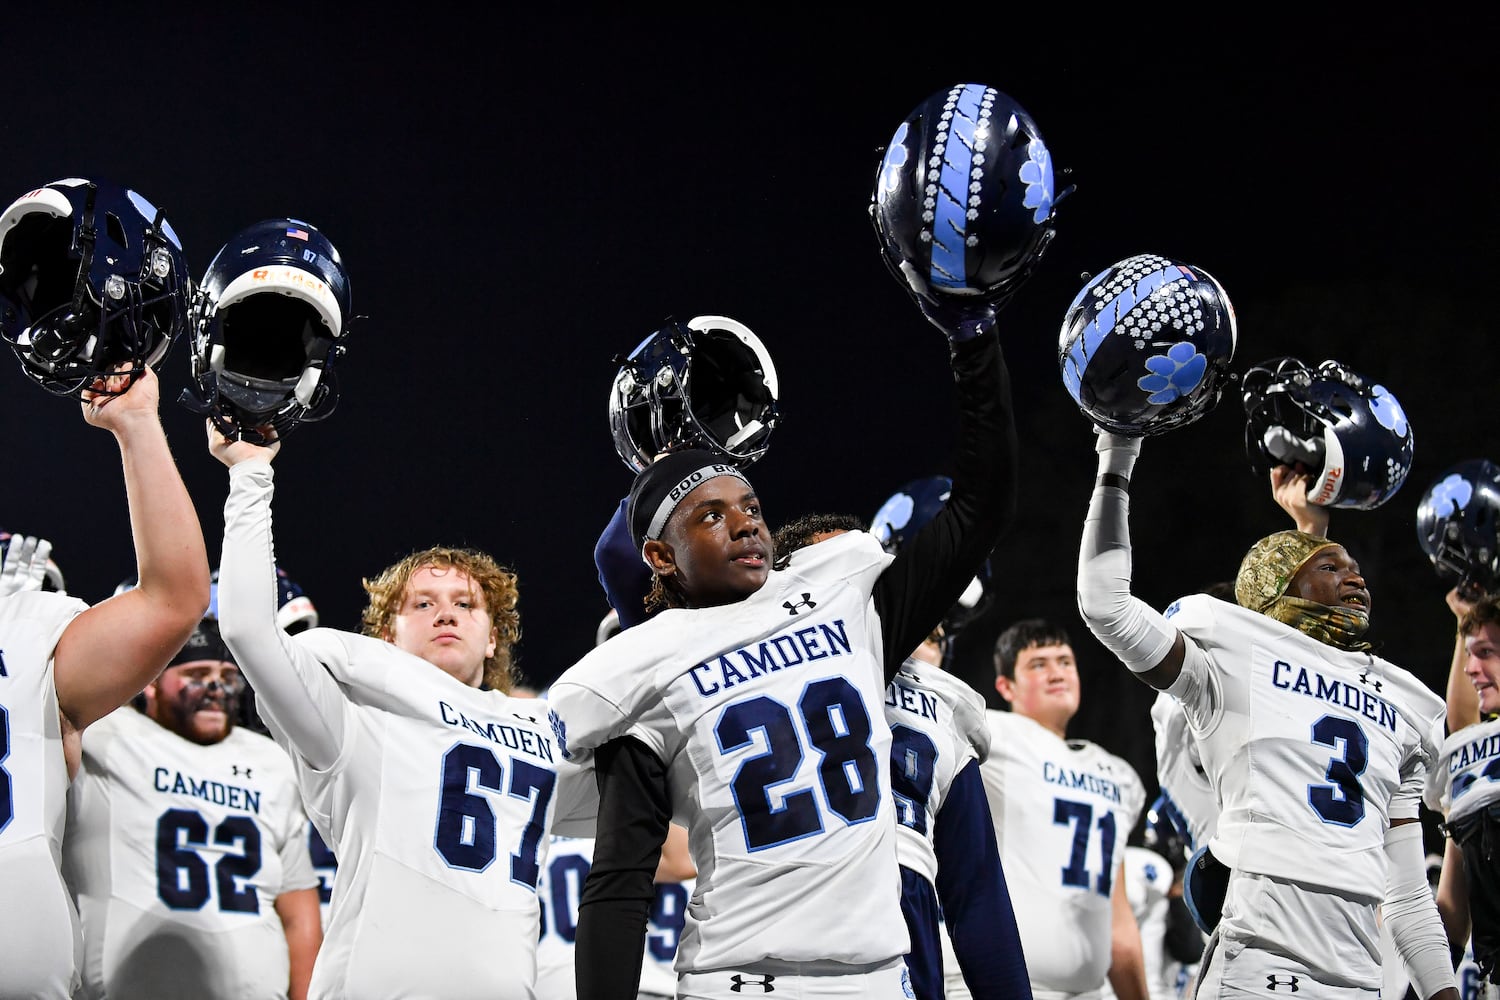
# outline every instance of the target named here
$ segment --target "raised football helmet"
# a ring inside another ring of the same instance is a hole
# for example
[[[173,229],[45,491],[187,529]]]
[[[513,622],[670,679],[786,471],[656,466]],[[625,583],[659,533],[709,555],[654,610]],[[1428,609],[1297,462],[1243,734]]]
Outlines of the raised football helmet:
[[[242,230],[220,249],[205,273],[191,304],[192,374],[198,392],[184,391],[183,403],[209,416],[224,435],[263,443],[271,437],[259,429],[269,425],[279,437],[301,423],[324,419],[335,407],[338,395],[333,362],[345,352],[345,339],[352,320],[349,280],[337,248],[315,227],[295,218],[265,220]]]
[[[1118,435],[1138,437],[1158,434],[1189,424],[1213,410],[1231,376],[1230,367],[1237,341],[1236,316],[1225,289],[1205,270],[1153,253],[1125,258],[1087,281],[1066,312],[1059,337],[1059,362],[1064,386],[1085,415],[1100,427]]]
[[[1246,449],[1253,470],[1263,477],[1277,464],[1305,467],[1314,480],[1307,496],[1313,504],[1334,508],[1373,510],[1388,501],[1404,482],[1410,470],[1414,449],[1413,430],[1400,404],[1388,390],[1334,360],[1325,360],[1314,368],[1293,357],[1277,357],[1252,367],[1242,378],[1242,400],[1246,415]]]
[[[771,356],[757,336],[744,324],[723,316],[698,316],[684,323],[670,321],[641,342],[628,356],[616,359],[620,364],[611,387],[608,407],[611,430],[617,453],[630,470],[641,473],[662,452],[690,447],[709,449],[744,469],[764,454],[779,416],[777,375]]]
[[[1459,588],[1471,599],[1500,587],[1500,467],[1485,458],[1461,462],[1445,470],[1423,495],[1417,510],[1417,532],[1420,545],[1431,561],[1440,579]]]
[[[287,575],[284,569],[276,567],[278,597],[277,624],[289,634],[296,634],[319,625],[319,616],[315,606],[299,585]],[[216,567],[211,574],[210,606],[204,616],[215,618],[219,617],[218,602],[219,571]],[[132,587],[135,581],[133,577],[129,582]]]
[[[179,239],[159,209],[136,192],[105,180],[61,179],[21,195],[0,216],[0,333],[15,352],[27,376],[52,393],[76,397],[108,376],[128,375],[126,386],[103,394],[123,393],[149,366],[157,367],[185,327],[191,279]]]
[[[1143,835],[1143,846],[1161,855],[1177,870],[1183,870],[1193,849],[1191,834],[1187,822],[1170,796],[1163,792],[1148,807]]]
[[[951,494],[952,480],[947,476],[933,475],[906,483],[884,501],[872,519],[870,530],[887,552],[895,554],[938,514]],[[987,560],[942,621],[945,639],[950,640],[963,626],[987,609],[992,593],[990,564]]]
[[[977,296],[999,305],[1017,290],[1033,270],[1054,235],[1053,209],[1063,195],[1056,192],[1051,154],[1032,117],[1011,97],[981,83],[964,83],[933,93],[907,116],[886,145],[869,207],[887,265],[912,293],[929,300],[946,296]]]

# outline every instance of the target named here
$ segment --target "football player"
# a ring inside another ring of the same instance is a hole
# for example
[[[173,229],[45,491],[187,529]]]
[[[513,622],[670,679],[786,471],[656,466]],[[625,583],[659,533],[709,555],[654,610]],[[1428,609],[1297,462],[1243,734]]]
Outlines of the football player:
[[[281,444],[229,440],[209,422],[210,451],[231,470],[218,598],[224,638],[258,693],[258,710],[274,737],[291,755],[308,813],[338,860],[327,931],[313,974],[309,996],[529,998],[532,994],[539,923],[536,883],[547,856],[550,832],[590,834],[598,796],[589,776],[564,763],[561,745],[534,699],[512,698],[511,649],[519,634],[516,579],[487,555],[466,549],[434,548],[412,554],[368,581],[363,635],[317,627],[290,637],[279,625],[272,519],[273,465]]]
[[[1363,637],[1369,622],[1370,594],[1357,565],[1343,546],[1300,531],[1280,531],[1252,545],[1236,576],[1236,605],[1201,594],[1182,598],[1161,615],[1130,594],[1131,557],[1127,513],[1130,478],[1142,439],[1100,430],[1097,435],[1098,474],[1083,532],[1077,583],[1079,609],[1092,632],[1139,678],[1181,702],[1222,809],[1207,851],[1217,868],[1225,899],[1202,963],[1197,995],[1215,997],[1274,988],[1314,995],[1376,995],[1382,982],[1377,907],[1409,969],[1419,997],[1457,997],[1443,932],[1426,878],[1417,808],[1426,767],[1437,757],[1431,734],[1443,711],[1440,701],[1408,672],[1372,654]]]
[[[987,712],[991,752],[981,768],[1001,856],[1009,879],[1034,996],[1051,998],[1088,994],[1109,981],[1117,997],[1143,1000],[1147,996],[1140,932],[1126,892],[1123,861],[1126,841],[1145,805],[1145,790],[1130,764],[1089,741],[1067,738],[1066,729],[1079,707],[1080,682],[1071,640],[1064,628],[1039,618],[1012,623],[995,641],[995,687],[1011,710]]]
[[[200,525],[159,420],[159,383],[153,370],[185,327],[188,274],[178,238],[159,210],[138,193],[113,183],[73,177],[30,190],[0,212],[0,335],[20,360],[23,374],[49,391],[81,401],[84,421],[112,433],[120,451],[140,588],[92,607],[61,594],[28,589],[0,598],[0,938],[0,997],[67,998],[78,984],[81,946],[77,916],[59,870],[68,784],[79,763],[78,734],[137,694],[190,635],[209,602],[208,565]]]
[[[148,367],[134,376],[123,375],[100,381],[81,393],[84,421],[111,432],[119,446],[141,587],[90,607],[75,598],[29,589],[0,599],[0,887],[0,940],[4,940],[6,959],[0,963],[0,997],[67,998],[78,985],[79,924],[59,868],[68,784],[79,763],[78,734],[140,692],[188,637],[209,603],[209,566],[196,512],[176,467],[158,417],[158,381]]]
[[[889,784],[890,735],[881,711],[885,688],[906,656],[931,632],[974,576],[1013,511],[1015,440],[1008,385],[991,311],[946,325],[960,402],[962,434],[953,496],[936,519],[894,558],[867,532],[850,533],[795,553],[786,569],[771,575],[774,550],[759,499],[742,471],[701,448],[667,454],[635,478],[627,510],[633,543],[653,572],[657,599],[670,608],[599,646],[552,684],[549,697],[560,741],[571,758],[593,760],[601,783],[599,829],[580,914],[578,970],[580,998],[633,997],[637,970],[657,858],[671,817],[686,819],[699,880],[678,951],[679,995],[733,999],[749,989],[851,990],[873,994],[898,990],[909,940],[901,914]],[[858,919],[828,921],[838,911],[858,914]]]
[[[1458,617],[1459,648],[1456,652],[1449,685],[1448,722],[1451,733],[1443,743],[1441,761],[1429,776],[1426,794],[1427,805],[1444,815],[1447,840],[1436,900],[1445,924],[1452,953],[1459,956],[1468,943],[1482,975],[1493,988],[1500,980],[1500,893],[1493,850],[1500,799],[1500,770],[1494,763],[1500,750],[1500,595],[1486,594],[1471,602],[1463,598],[1456,587],[1448,593],[1448,603]]]
[[[234,724],[244,683],[213,618],[205,618],[162,673],[144,689],[144,711],[125,705],[86,730],[82,740],[82,767],[69,792],[63,869],[78,902],[86,949],[82,997],[115,999],[180,997],[304,998],[322,934],[316,884],[305,837],[306,820],[288,756],[268,738]]]

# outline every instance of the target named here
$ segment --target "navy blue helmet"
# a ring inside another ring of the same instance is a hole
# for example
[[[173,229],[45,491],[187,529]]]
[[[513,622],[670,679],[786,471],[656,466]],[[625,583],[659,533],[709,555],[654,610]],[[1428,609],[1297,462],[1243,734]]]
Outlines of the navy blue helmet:
[[[279,436],[301,423],[324,419],[334,408],[338,395],[333,370],[335,360],[345,352],[345,341],[352,318],[349,280],[338,251],[316,227],[295,218],[265,220],[241,231],[220,249],[205,273],[191,304],[192,373],[198,392],[184,391],[183,402],[210,417],[224,435],[263,443],[270,437],[259,429],[269,424]]]
[[[949,498],[953,484],[949,476],[933,475],[906,483],[884,501],[872,519],[870,531],[890,554],[896,553],[939,513]],[[987,559],[978,573],[943,620],[944,635],[950,638],[966,624],[985,610],[992,595],[990,563]]]
[[[1371,510],[1387,502],[1404,483],[1412,464],[1414,448],[1413,431],[1401,405],[1387,389],[1331,359],[1314,368],[1295,358],[1278,356],[1253,367],[1242,377],[1242,399],[1246,415],[1246,449],[1253,470],[1264,477],[1274,465],[1301,466],[1314,479],[1308,495],[1313,504],[1335,508]]]
[[[723,316],[698,316],[685,323],[670,321],[641,342],[628,356],[616,359],[620,365],[610,389],[609,421],[617,454],[632,472],[643,472],[662,452],[700,447],[717,453],[742,469],[764,455],[779,416],[777,374],[768,350],[745,324]]]
[[[1494,592],[1500,585],[1500,467],[1485,458],[1460,462],[1444,471],[1423,495],[1417,510],[1417,531],[1420,545],[1431,561],[1440,579],[1449,584],[1458,586],[1471,598],[1483,592]]]
[[[1213,410],[1228,379],[1237,339],[1235,312],[1221,284],[1205,270],[1152,253],[1123,259],[1089,280],[1076,296],[1065,315],[1059,338],[1059,362],[1064,386],[1085,415],[1099,427],[1119,435],[1137,437],[1162,433],[1191,423]]]
[[[870,210],[887,265],[913,294],[929,299],[971,296],[998,304],[1012,295],[1032,272],[1054,235],[1053,209],[1060,196],[1056,191],[1051,153],[1031,116],[1010,96],[980,83],[964,83],[933,93],[909,114],[888,141],[878,172]]]
[[[175,338],[186,328],[191,279],[178,237],[157,207],[136,192],[105,180],[60,179],[20,196],[0,216],[0,333],[16,354],[27,377],[55,394],[77,397],[111,374],[129,376],[125,386],[108,392],[116,395],[165,358]]]

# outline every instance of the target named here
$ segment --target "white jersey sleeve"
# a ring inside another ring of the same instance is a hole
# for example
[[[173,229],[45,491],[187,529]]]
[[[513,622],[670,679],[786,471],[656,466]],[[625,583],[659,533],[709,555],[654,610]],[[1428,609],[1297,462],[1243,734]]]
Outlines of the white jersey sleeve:
[[[0,936],[4,957],[0,962],[0,995],[54,998],[68,996],[76,985],[81,944],[77,916],[58,864],[64,832],[68,783],[52,660],[57,642],[73,619],[88,607],[81,601],[51,593],[30,591],[0,598]]]
[[[1125,760],[1088,741],[1063,739],[1028,717],[1005,711],[990,711],[991,753],[981,769],[1033,989],[1077,994],[1101,988],[1111,961],[1112,888],[1129,836],[1145,804],[1145,791],[1139,776]]]
[[[878,963],[904,955],[909,945],[902,915],[889,775],[890,733],[882,709],[885,692],[879,622],[870,597],[875,581],[891,558],[867,532],[853,532],[801,550],[751,598],[715,608],[665,611],[600,645],[551,685],[548,696],[559,742],[578,758],[627,731],[640,737],[667,766],[676,822],[686,825],[698,878],[677,958],[678,972],[736,967],[762,961]],[[829,909],[860,913],[859,921],[828,922]]]
[[[1181,704],[1165,691],[1158,693],[1150,713],[1154,729],[1159,788],[1169,796],[1188,824],[1193,850],[1209,842],[1215,829],[1219,810],[1217,795],[1202,765],[1200,753]]]
[[[1205,769],[1219,793],[1222,809],[1212,844],[1214,854],[1227,866],[1377,901],[1385,887],[1384,836],[1391,819],[1414,813],[1413,783],[1435,751],[1429,739],[1433,723],[1443,712],[1442,702],[1406,671],[1370,653],[1339,650],[1262,615],[1197,594],[1173,604],[1166,616],[1204,655],[1188,657],[1182,674],[1169,692],[1181,700],[1197,740]]]
[[[988,757],[990,740],[983,699],[968,684],[937,667],[908,658],[886,689],[885,716],[892,730],[891,783],[896,808],[898,862],[935,883],[938,865],[933,840],[937,816],[958,774],[970,762]]]
[[[267,462],[247,461],[230,468],[230,492],[225,505],[225,534],[219,576],[218,609],[223,639],[256,692],[256,706],[270,733],[287,751],[306,760],[314,768],[327,768],[343,747],[348,706],[336,683],[329,677],[322,662],[292,640],[277,621],[277,584],[272,529],[273,468]]]
[[[268,738],[239,728],[218,744],[203,745],[188,741],[127,706],[94,724],[83,735],[83,767],[70,792],[64,867],[77,894],[87,952],[84,997],[195,995],[276,998],[286,996],[289,971],[287,941],[273,902],[281,892],[314,884],[302,834],[306,823],[288,756]]]

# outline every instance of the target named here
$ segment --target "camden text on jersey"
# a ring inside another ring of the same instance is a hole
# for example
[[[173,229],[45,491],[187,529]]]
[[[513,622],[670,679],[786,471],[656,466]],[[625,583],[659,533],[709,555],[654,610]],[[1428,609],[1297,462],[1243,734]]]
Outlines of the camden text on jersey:
[[[1448,770],[1450,775],[1455,774],[1479,761],[1494,757],[1500,754],[1500,732],[1481,739],[1468,741],[1455,748],[1450,758]]]
[[[726,652],[715,659],[695,666],[689,672],[700,695],[706,697],[764,675],[831,656],[838,656],[853,653],[842,618],[829,623],[806,626],[768,638],[752,647],[748,646]]]
[[[1043,765],[1043,776],[1045,781],[1052,784],[1097,795],[1117,804],[1122,802],[1120,787],[1115,781],[1089,772],[1076,770],[1058,765],[1047,760]]]
[[[468,730],[491,742],[525,753],[550,763],[554,761],[552,742],[537,733],[492,721],[484,722],[472,719],[444,701],[438,701],[441,721],[447,725]]]
[[[1271,682],[1273,686],[1312,698],[1349,708],[1394,733],[1397,729],[1397,711],[1390,703],[1370,692],[1347,682],[1330,678],[1304,667],[1296,667],[1282,660],[1276,660],[1272,666]]]
[[[937,719],[937,697],[905,686],[894,680],[887,688],[885,699],[886,706],[914,714],[926,719]]]
[[[167,794],[189,796],[238,810],[246,810],[258,814],[260,810],[260,791],[226,784],[222,782],[208,779],[200,779],[185,775],[181,772],[158,766],[154,770],[154,790]]]

